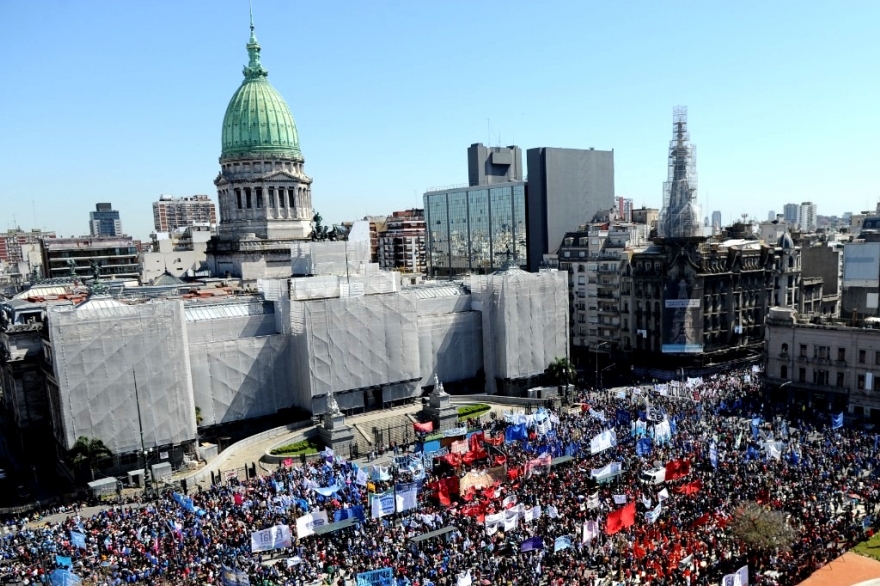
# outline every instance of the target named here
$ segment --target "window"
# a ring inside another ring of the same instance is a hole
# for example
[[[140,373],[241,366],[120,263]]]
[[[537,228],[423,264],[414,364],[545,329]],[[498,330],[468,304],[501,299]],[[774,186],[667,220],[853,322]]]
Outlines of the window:
[[[866,361],[866,351],[864,350],[859,350],[858,353],[858,362],[863,365]]]
[[[814,345],[814,357],[818,359],[830,359],[830,347],[825,346]]]
[[[799,368],[799,382],[806,382],[806,369],[804,368]]]
[[[857,376],[857,388],[860,389],[864,389],[865,387],[865,376],[861,374]]]
[[[787,343],[783,343],[781,347],[781,354],[785,356],[786,355],[788,354],[788,345]]]
[[[788,375],[787,367],[786,365],[782,365],[780,369],[780,377],[784,379],[787,379]]]
[[[844,387],[844,383],[845,375],[843,372],[838,372],[836,376],[837,380],[836,381],[836,386],[839,387]]]
[[[845,361],[845,348],[838,348],[838,353],[837,360],[842,362]]]
[[[800,357],[806,357],[807,355],[807,345],[805,344],[800,344]]]
[[[875,351],[875,365],[880,365],[880,351]]]

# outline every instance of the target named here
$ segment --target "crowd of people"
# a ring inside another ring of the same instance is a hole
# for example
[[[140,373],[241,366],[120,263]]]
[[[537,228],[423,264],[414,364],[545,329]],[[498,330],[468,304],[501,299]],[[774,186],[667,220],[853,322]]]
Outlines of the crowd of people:
[[[711,585],[747,566],[750,585],[794,585],[871,533],[872,514],[880,499],[875,436],[859,429],[786,420],[772,409],[750,371],[737,371],[690,383],[683,396],[672,397],[669,387],[644,387],[613,391],[581,390],[573,404],[529,415],[513,413],[485,420],[482,431],[466,443],[469,451],[408,458],[417,466],[360,466],[335,455],[311,464],[279,467],[274,473],[243,482],[234,481],[190,494],[191,500],[169,492],[143,506],[111,506],[89,518],[71,513],[64,522],[24,529],[0,542],[0,579],[33,585],[69,559],[69,572],[94,584],[243,584],[268,585],[353,584],[358,573],[389,568],[396,585],[457,586],[462,584]],[[730,530],[742,504],[749,501],[784,514],[796,537],[786,547],[754,548]],[[415,480],[419,488],[416,508],[375,518],[371,496]],[[320,510],[331,520],[353,518],[359,521],[338,530],[296,538],[297,519]],[[283,524],[294,532],[291,547],[265,552],[252,552],[251,534]],[[467,472],[503,469],[505,477],[477,490],[449,491]],[[671,462],[676,473],[664,481],[645,471],[669,471]],[[620,525],[620,511],[635,507],[635,517]],[[596,443],[593,439],[612,430],[617,441]],[[416,445],[399,447],[400,453],[414,454]],[[436,537],[415,539],[435,531]]]

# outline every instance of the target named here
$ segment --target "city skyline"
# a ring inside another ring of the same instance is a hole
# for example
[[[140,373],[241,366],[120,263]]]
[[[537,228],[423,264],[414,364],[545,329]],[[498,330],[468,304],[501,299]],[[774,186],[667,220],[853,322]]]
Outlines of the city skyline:
[[[514,3],[507,12],[456,2],[435,6],[382,3],[368,6],[296,5],[256,0],[253,15],[270,81],[287,101],[296,120],[309,173],[314,179],[314,207],[330,223],[420,206],[426,188],[467,182],[466,148],[473,143],[615,150],[615,193],[633,200],[634,207],[661,207],[670,114],[674,105],[688,105],[692,142],[698,146],[699,204],[728,218],[763,215],[768,203],[779,210],[788,201],[812,201],[823,216],[874,208],[877,197],[871,186],[878,83],[859,73],[870,68],[880,54],[871,41],[874,4],[849,3],[835,12],[785,3],[767,7],[690,6],[687,12],[648,4],[623,7],[563,2],[537,5]],[[184,5],[89,3],[4,4],[0,16],[14,25],[0,43],[6,55],[26,55],[7,63],[20,91],[0,95],[0,105],[11,114],[0,148],[9,169],[2,184],[5,223],[0,228],[46,228],[64,236],[84,234],[83,218],[99,201],[111,202],[124,220],[126,232],[143,240],[152,229],[152,203],[161,194],[210,193],[219,168],[221,122],[227,102],[240,82],[248,33],[247,3],[200,1]],[[686,30],[678,62],[669,30]],[[518,49],[499,61],[505,42]]]

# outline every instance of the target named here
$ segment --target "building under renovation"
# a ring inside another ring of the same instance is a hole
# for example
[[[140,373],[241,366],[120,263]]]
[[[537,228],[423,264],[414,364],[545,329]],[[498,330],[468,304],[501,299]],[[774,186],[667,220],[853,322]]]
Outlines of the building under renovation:
[[[418,398],[437,375],[449,389],[513,393],[532,386],[556,357],[567,357],[568,291],[564,274],[547,270],[534,275],[512,268],[469,280],[402,287],[399,272],[381,272],[373,264],[325,262],[323,244],[332,258],[339,243],[317,243],[297,255],[315,255],[306,265],[319,272],[300,278],[260,281],[260,294],[241,295],[229,288],[169,289],[162,294],[143,294],[128,288],[123,295],[95,295],[72,284],[2,303],[4,351],[4,388],[18,388],[16,403],[4,403],[8,422],[27,416],[51,432],[57,454],[68,451],[79,437],[100,438],[116,455],[137,454],[143,448],[166,454],[178,463],[197,437],[196,409],[204,426],[216,426],[271,415],[293,407],[321,415],[331,391],[344,411],[380,408]]]
[[[673,123],[673,138],[670,142],[668,169],[668,178],[664,185],[663,206],[659,220],[659,237],[664,238],[693,238],[702,236],[702,227],[700,222],[701,212],[697,202],[696,146],[691,144],[687,124],[687,108],[682,106],[674,108]]]

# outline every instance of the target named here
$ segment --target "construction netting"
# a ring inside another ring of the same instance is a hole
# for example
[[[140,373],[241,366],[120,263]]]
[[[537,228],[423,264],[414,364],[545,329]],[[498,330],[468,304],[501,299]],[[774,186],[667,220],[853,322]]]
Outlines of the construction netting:
[[[384,400],[395,400],[417,393],[417,380],[421,378],[415,301],[409,297],[393,293],[385,294],[290,303],[290,323],[295,397],[298,405],[313,410],[313,397],[323,396],[330,392],[341,394],[353,390],[382,386]]]
[[[371,251],[370,241],[332,241],[295,243],[291,250],[291,273],[296,276],[309,275],[325,275],[332,274],[337,275],[351,273],[364,272],[371,259]]]
[[[91,299],[77,308],[48,308],[48,321],[51,343],[51,358],[58,387],[57,394],[53,393],[51,406],[58,438],[68,450],[80,436],[99,439],[115,454],[141,450],[140,432],[147,448],[192,440],[195,435],[195,417],[183,305],[181,301],[164,301],[127,306],[113,299]]]
[[[404,290],[404,294],[415,298],[417,307],[419,350],[421,374],[420,385],[433,385],[435,375],[442,381],[446,382],[463,380],[475,377],[483,366],[481,313],[472,311],[471,296],[458,286],[420,287]]]
[[[288,337],[278,333],[272,303],[238,302],[205,307],[187,306],[186,315],[193,388],[194,404],[199,407],[203,420],[201,425],[211,425],[273,414],[279,409],[291,406]]]
[[[527,273],[515,267],[483,277],[477,276],[471,278],[471,286],[474,297],[479,303],[483,313],[483,349],[488,391],[495,392],[495,379],[516,379],[541,374],[555,358],[568,356],[568,290],[566,272],[544,271],[537,273]]]

